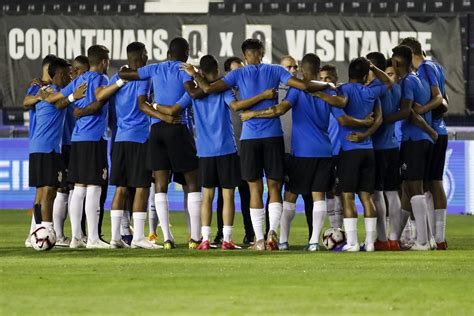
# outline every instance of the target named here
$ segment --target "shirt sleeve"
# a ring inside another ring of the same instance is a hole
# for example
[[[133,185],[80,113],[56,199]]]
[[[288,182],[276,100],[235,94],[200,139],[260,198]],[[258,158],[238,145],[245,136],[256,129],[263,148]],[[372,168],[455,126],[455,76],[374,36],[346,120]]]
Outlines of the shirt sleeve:
[[[61,94],[65,97],[67,97],[74,92],[75,88],[75,86],[76,80],[72,80],[67,86],[60,90]]]
[[[226,104],[230,106],[233,102],[237,101],[235,96],[232,90],[231,89],[224,91],[224,100]]]
[[[176,102],[181,108],[185,109],[191,106],[192,104],[192,99],[189,95],[188,93],[184,93],[182,97]]]
[[[285,101],[289,102],[292,107],[295,107],[297,104],[299,96],[300,93],[298,89],[292,88],[290,88],[284,100]]]
[[[239,69],[235,69],[227,74],[223,79],[223,80],[226,84],[228,87],[232,87],[237,86],[237,80]]]
[[[379,97],[388,91],[388,87],[384,84],[383,83],[378,81],[377,83],[371,86],[370,87],[370,88],[374,94],[377,99]]]
[[[41,87],[39,85],[35,84],[33,85],[31,85],[28,89],[26,95],[29,96],[36,96]]]
[[[155,75],[157,73],[158,69],[158,64],[150,64],[143,67],[138,68],[137,72],[140,79],[148,79]]]
[[[336,119],[344,115],[346,115],[346,114],[343,109],[335,107],[331,107],[331,112]]]
[[[118,81],[119,77],[118,74],[116,74],[110,78],[109,83],[112,84]]]
[[[423,65],[426,75],[426,77],[430,85],[430,86],[434,86],[439,87],[439,83],[436,73],[438,70],[434,68],[436,67],[429,65],[425,64]]]
[[[150,94],[150,81],[148,80],[142,80],[138,81],[138,96],[144,96],[148,97]]]
[[[412,101],[414,101],[414,84],[411,78],[409,77],[405,79],[402,85],[402,92],[401,99]]]
[[[182,73],[182,82],[183,84],[189,81],[193,80],[193,78],[184,71],[182,70],[179,71]]]
[[[287,85],[289,80],[290,79],[294,76],[291,73],[281,66],[275,65],[275,66],[277,69],[279,79],[282,84]]]

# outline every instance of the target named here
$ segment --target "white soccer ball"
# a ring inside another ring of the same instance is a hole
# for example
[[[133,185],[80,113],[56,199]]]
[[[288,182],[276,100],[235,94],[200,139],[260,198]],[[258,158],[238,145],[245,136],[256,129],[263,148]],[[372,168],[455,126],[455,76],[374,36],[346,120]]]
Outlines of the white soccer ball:
[[[323,237],[323,243],[326,249],[331,250],[342,245],[346,240],[346,235],[344,231],[342,229],[338,228],[329,228],[324,232]]]
[[[55,232],[53,228],[47,228],[42,226],[38,228],[31,234],[31,243],[34,249],[38,251],[44,251],[49,250],[54,247],[54,246],[56,242],[56,236]]]

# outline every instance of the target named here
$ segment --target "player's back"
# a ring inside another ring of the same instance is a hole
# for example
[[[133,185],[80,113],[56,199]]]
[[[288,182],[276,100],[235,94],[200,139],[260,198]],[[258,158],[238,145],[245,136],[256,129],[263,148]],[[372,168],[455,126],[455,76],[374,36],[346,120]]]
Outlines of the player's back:
[[[35,125],[36,120],[35,119],[35,107],[33,107],[28,111],[29,113],[29,138],[31,139],[32,135],[33,136]],[[36,96],[41,88],[41,86],[37,84],[32,84],[28,89],[26,95],[29,96]]]
[[[398,147],[398,143],[397,139],[395,135],[395,123],[388,124],[382,124],[377,130],[372,137],[374,149],[378,150],[381,149],[387,149],[394,148]],[[391,89],[380,95],[379,99],[383,116],[388,116],[398,111],[400,102],[400,87],[398,84],[394,84]],[[374,86],[376,84],[384,85],[380,80],[377,79],[373,81]]]

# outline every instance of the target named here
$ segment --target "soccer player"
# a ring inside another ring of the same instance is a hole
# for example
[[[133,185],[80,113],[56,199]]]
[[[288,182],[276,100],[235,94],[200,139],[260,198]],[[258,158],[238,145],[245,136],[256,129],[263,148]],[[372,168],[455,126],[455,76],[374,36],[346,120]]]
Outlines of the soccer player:
[[[265,246],[270,250],[278,250],[278,242],[276,231],[280,223],[282,211],[281,185],[284,177],[284,149],[283,134],[279,118],[267,119],[255,119],[244,121],[241,138],[241,164],[242,178],[249,183],[251,197],[250,208],[252,222],[256,236],[256,242],[251,248],[257,250],[265,250]],[[209,84],[197,71],[192,65],[182,65],[189,75],[193,75],[200,88],[209,94],[224,91],[235,86],[239,89],[241,99],[247,99],[253,97],[269,89],[277,89],[280,83],[303,90],[318,91],[327,88],[328,84],[313,81],[307,82],[297,79],[282,67],[278,65],[261,64],[264,53],[264,47],[261,41],[257,39],[246,39],[241,46],[247,65],[241,68],[232,71],[223,78]],[[270,198],[269,209],[270,228],[266,246],[264,239],[265,211],[262,198],[263,190],[263,171],[265,171]],[[255,105],[252,109],[263,109],[272,105],[272,100],[264,100]]]
[[[189,248],[198,248],[200,236],[200,221],[201,195],[197,177],[198,173],[198,163],[193,139],[186,125],[186,117],[182,118],[181,124],[171,124],[164,122],[159,119],[152,117],[152,124],[149,139],[148,162],[148,168],[154,172],[155,184],[155,206],[163,234],[165,250],[175,248],[175,243],[170,230],[169,223],[168,200],[167,194],[170,171],[183,173],[190,192],[188,196],[188,210],[190,215],[191,229],[191,239],[189,243]],[[157,64],[151,64],[134,70],[128,69],[121,69],[119,76],[123,79],[129,80],[152,79],[155,103],[165,105],[175,105],[185,92],[185,84],[192,86],[192,78],[180,69],[180,65],[188,60],[189,52],[189,44],[184,38],[174,38],[170,44],[168,61]]]
[[[398,142],[395,136],[395,123],[382,124],[372,136],[375,159],[375,191],[373,197],[375,207],[377,214],[377,240],[375,243],[375,250],[400,250],[398,239],[393,240],[389,242],[386,229],[386,224],[387,204],[389,209],[389,214],[394,213],[391,218],[397,220],[401,211],[400,201],[398,192],[400,188],[399,171],[399,147]],[[399,107],[401,93],[399,84],[394,84],[391,89],[384,92],[379,96],[379,100],[384,117],[390,115],[398,111]],[[386,58],[382,53],[376,52],[371,52],[366,57],[378,68],[385,71],[387,67]],[[375,88],[383,84],[372,71],[368,74],[366,86]]]
[[[402,186],[402,210],[401,227],[404,227],[406,222],[408,209],[411,207],[415,220],[417,235],[417,240],[411,249],[414,250],[430,250],[427,228],[428,224],[427,219],[427,204],[423,188],[423,181],[431,147],[433,143],[432,138],[428,132],[418,126],[423,123],[430,129],[431,117],[431,112],[423,113],[423,118],[416,123],[411,117],[417,118],[412,110],[414,102],[424,106],[429,102],[431,97],[430,88],[428,82],[423,83],[412,71],[412,49],[404,45],[399,45],[393,49],[392,64],[397,74],[401,79],[400,83],[401,89],[401,97],[400,110],[390,115],[384,117],[384,123],[389,124],[399,120],[404,120],[402,123],[402,131],[403,137],[400,152],[400,159]]]
[[[428,216],[432,233],[435,237],[437,245],[437,249],[446,250],[447,246],[445,238],[446,214],[447,203],[446,196],[443,185],[443,178],[448,138],[446,126],[443,119],[443,115],[447,110],[447,99],[445,91],[445,72],[442,66],[437,63],[426,59],[426,55],[422,49],[420,42],[411,36],[402,40],[401,45],[405,45],[411,48],[413,52],[412,59],[412,64],[421,80],[429,83],[431,91],[431,101],[423,107],[418,105],[414,105],[414,111],[421,115],[432,110],[432,126],[438,134],[438,138],[435,143],[430,157],[430,161],[425,179],[428,191],[425,192],[428,205]]]
[[[332,150],[333,163],[331,175],[331,186],[330,191],[326,192],[328,217],[331,228],[342,228],[343,224],[343,211],[342,204],[338,182],[337,166],[339,158],[339,154],[341,149],[341,142],[338,135],[339,131],[339,125],[333,114],[330,112],[330,117],[328,131],[331,142]],[[320,71],[320,80],[324,82],[330,82],[337,86],[338,78],[337,68],[333,65],[328,64],[322,67]]]
[[[288,167],[289,183],[284,198],[284,208],[291,208],[293,214],[296,207],[296,201],[299,194],[311,194],[313,202],[312,219],[312,235],[305,250],[310,251],[319,251],[319,238],[327,210],[325,198],[325,192],[329,191],[332,160],[332,150],[328,132],[329,120],[331,106],[321,99],[299,89],[291,88],[284,100],[277,105],[264,110],[246,111],[241,114],[242,119],[246,121],[252,118],[270,118],[280,116],[292,109],[292,136],[291,140],[292,154],[289,159]],[[319,80],[320,59],[314,54],[308,54],[303,57],[301,66],[304,81]],[[291,224],[291,219],[287,224],[286,240],[288,240],[289,229]],[[326,94],[335,94],[334,90],[326,89]],[[288,249],[288,242],[286,241],[285,249]]]
[[[53,229],[53,203],[56,195],[56,191],[62,181],[61,158],[60,154],[61,150],[60,146],[66,109],[69,103],[69,100],[59,100],[56,104],[52,104],[45,101],[41,101],[35,105],[35,121],[34,131],[30,141],[29,148],[30,157],[29,180],[30,186],[36,187],[40,191],[41,217],[42,217],[41,226]],[[71,72],[70,65],[65,59],[55,58],[50,63],[48,69],[48,73],[51,79],[51,84],[44,86],[52,92],[56,92],[65,87],[71,80]],[[80,98],[84,96],[84,89],[80,88],[73,93],[74,98]]]
[[[295,58],[289,55],[285,55],[281,57],[280,61],[280,65],[286,69],[294,76],[296,76],[298,72],[298,63]]]

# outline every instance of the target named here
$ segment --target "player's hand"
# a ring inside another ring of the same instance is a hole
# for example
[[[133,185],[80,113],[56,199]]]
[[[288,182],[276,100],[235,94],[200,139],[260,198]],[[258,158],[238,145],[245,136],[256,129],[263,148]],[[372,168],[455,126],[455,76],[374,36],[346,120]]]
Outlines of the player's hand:
[[[278,89],[267,89],[269,90],[265,90],[262,94],[265,100],[266,99],[274,99],[278,98]]]
[[[436,142],[437,140],[439,135],[438,134],[433,128],[430,132],[430,136],[436,144]]]
[[[417,103],[414,103],[412,109],[418,114],[423,114],[424,112],[424,107],[421,105]]]
[[[363,119],[364,126],[369,127],[371,127],[374,123],[374,116],[373,118],[374,113],[372,111],[370,114]]]
[[[129,66],[127,65],[122,65],[119,70],[120,71],[124,70],[129,69]]]
[[[181,70],[185,71],[188,75],[193,76],[198,72],[197,68],[190,64],[184,63],[182,63],[180,69]]]
[[[244,122],[251,119],[255,117],[254,112],[252,111],[244,111],[240,113],[240,117],[243,122]]]
[[[356,133],[352,133],[347,136],[346,139],[351,142],[358,143],[363,141],[363,140],[368,137],[363,133],[357,132]]]
[[[323,93],[319,91],[311,93],[312,96],[316,97],[321,98],[321,97]]]
[[[85,95],[87,87],[87,83],[85,82],[83,82],[83,83],[79,85],[73,93],[73,96],[75,100],[77,100],[83,98]]]
[[[75,107],[73,113],[74,117],[77,119],[83,116],[83,110],[81,108]]]
[[[39,79],[38,78],[34,78],[34,80],[33,78],[29,84],[31,86],[35,85],[42,86],[43,86],[43,82]]]
[[[333,90],[337,90],[337,88],[335,84],[331,82],[326,83],[328,84],[328,88]]]
[[[46,89],[41,89],[38,91],[38,95],[37,95],[41,100],[45,100],[47,97],[51,95],[51,93]]]

